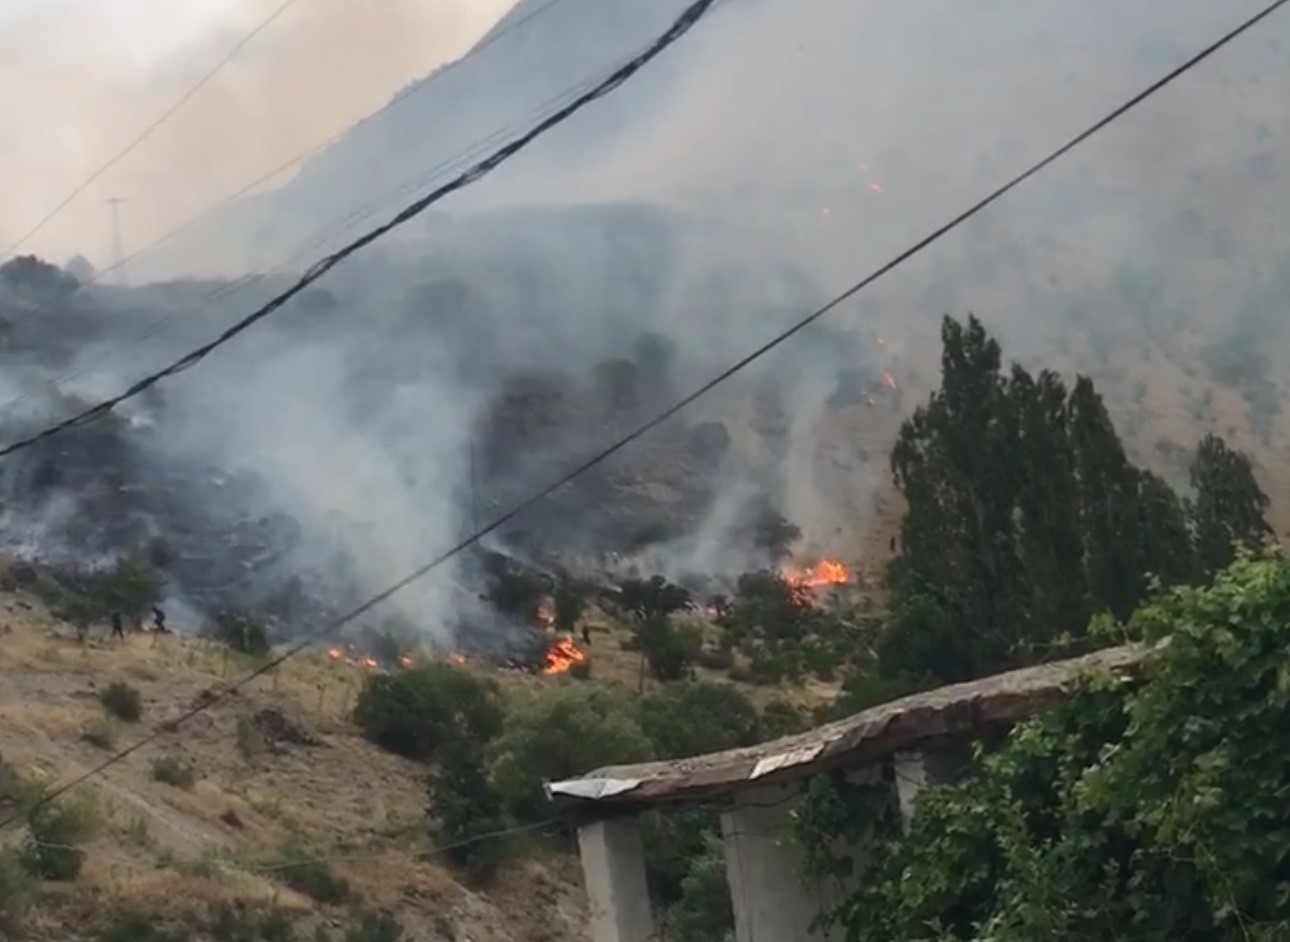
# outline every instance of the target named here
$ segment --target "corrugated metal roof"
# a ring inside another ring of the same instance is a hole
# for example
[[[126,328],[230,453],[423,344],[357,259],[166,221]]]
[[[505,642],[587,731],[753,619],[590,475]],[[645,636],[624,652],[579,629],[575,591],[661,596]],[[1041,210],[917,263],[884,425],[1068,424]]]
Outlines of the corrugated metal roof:
[[[1018,721],[1056,700],[1077,675],[1096,670],[1126,671],[1140,663],[1148,652],[1139,646],[1123,646],[1100,651],[1083,657],[1031,667],[909,696],[802,733],[754,746],[679,760],[603,768],[576,779],[547,784],[547,797],[561,810],[597,818],[650,805],[714,798],[751,785],[801,778],[829,768],[863,766],[929,739],[979,730],[989,725]]]

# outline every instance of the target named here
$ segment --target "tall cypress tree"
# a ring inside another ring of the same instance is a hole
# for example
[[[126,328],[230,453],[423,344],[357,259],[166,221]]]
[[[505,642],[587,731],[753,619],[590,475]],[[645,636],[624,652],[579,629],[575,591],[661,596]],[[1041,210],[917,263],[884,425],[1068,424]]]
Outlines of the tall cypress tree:
[[[1190,483],[1195,492],[1192,510],[1192,526],[1200,566],[1206,577],[1232,563],[1236,546],[1256,547],[1274,535],[1266,517],[1270,502],[1256,480],[1249,458],[1242,452],[1229,448],[1223,438],[1210,434],[1200,442],[1190,470]]]

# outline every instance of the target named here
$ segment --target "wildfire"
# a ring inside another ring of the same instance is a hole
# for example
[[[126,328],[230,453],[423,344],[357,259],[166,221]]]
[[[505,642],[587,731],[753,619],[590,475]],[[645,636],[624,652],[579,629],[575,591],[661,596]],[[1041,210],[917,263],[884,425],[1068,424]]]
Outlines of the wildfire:
[[[898,387],[896,380],[892,374],[888,371],[884,370],[882,374],[882,382],[885,387],[890,390],[896,390]]]
[[[466,664],[467,660],[465,656],[455,652],[451,657],[452,664],[453,663],[460,666]]]
[[[845,564],[836,560],[823,559],[815,565],[804,568],[788,566],[782,573],[783,577],[796,588],[809,589],[848,584],[851,580],[851,575]]]
[[[878,182],[870,182],[868,185],[869,190],[874,193],[880,195],[884,193],[883,187]]]
[[[546,655],[546,666],[543,670],[543,674],[554,675],[566,673],[576,664],[586,661],[587,655],[577,647],[571,637],[565,636],[554,643]]]

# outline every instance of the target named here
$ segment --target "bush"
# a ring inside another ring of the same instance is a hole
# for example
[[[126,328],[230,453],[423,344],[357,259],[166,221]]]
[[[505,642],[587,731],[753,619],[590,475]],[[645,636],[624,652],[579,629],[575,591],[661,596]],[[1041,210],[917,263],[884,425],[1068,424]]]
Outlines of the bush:
[[[115,738],[113,728],[106,722],[99,722],[86,727],[81,733],[81,740],[100,749],[110,750],[114,747]]]
[[[208,921],[208,931],[215,942],[294,942],[297,934],[288,914],[282,910],[272,906],[248,905],[240,901],[234,904],[221,903],[214,907]]]
[[[585,660],[574,663],[569,669],[568,673],[570,677],[579,680],[590,680],[592,676],[592,665],[590,660]]]
[[[15,934],[35,897],[35,884],[16,853],[11,850],[0,850],[0,938]]]
[[[98,936],[96,942],[188,942],[189,934],[180,930],[164,930],[156,926],[152,920],[141,914],[133,912],[125,912],[116,916],[111,922]]]
[[[957,784],[923,790],[908,835],[903,834],[889,788],[876,795],[837,777],[813,782],[797,816],[797,830],[817,878],[856,862],[837,855],[853,837],[865,832],[864,879],[837,903],[835,928],[879,942],[925,938],[930,924],[946,939],[1144,940],[1199,939],[1229,942],[1290,939],[1290,893],[1267,890],[1290,856],[1290,814],[1283,796],[1290,772],[1290,563],[1282,560],[1244,560],[1219,576],[1211,589],[1174,589],[1138,611],[1127,631],[1158,647],[1132,679],[1101,675],[1086,677],[1063,703],[1013,729],[972,775]]]
[[[761,737],[760,718],[755,707],[748,698],[732,685],[705,682],[683,682],[666,685],[643,698],[639,706],[641,727],[653,743],[658,758],[675,759],[755,744]]]
[[[260,617],[246,612],[226,612],[217,617],[215,628],[217,638],[232,650],[255,657],[263,657],[268,654],[271,648],[266,621]]]
[[[488,880],[511,851],[510,842],[501,836],[480,840],[483,836],[505,829],[510,823],[504,812],[503,801],[488,776],[482,747],[474,741],[460,741],[446,748],[438,768],[432,772],[429,781],[429,815],[435,823],[435,839],[445,847],[444,853],[453,864],[462,869],[469,880],[477,883]]]
[[[152,777],[157,781],[179,788],[187,790],[194,786],[196,778],[194,768],[188,761],[172,756],[164,756],[155,760],[152,765]]]
[[[697,627],[690,625],[678,626],[665,615],[656,614],[646,617],[641,623],[637,632],[641,650],[654,676],[661,681],[673,681],[680,680],[690,675],[702,649],[702,638]]]
[[[353,716],[369,740],[390,751],[411,759],[430,760],[437,756],[442,746],[463,739],[482,743],[490,740],[501,730],[503,717],[495,685],[454,666],[431,664],[410,670],[368,677],[357,702]]]
[[[104,615],[116,611],[128,615],[136,615],[157,602],[161,591],[161,581],[156,571],[123,560],[110,572],[95,580],[89,594]]]
[[[138,722],[142,716],[142,697],[137,689],[123,682],[112,682],[100,695],[100,702],[107,711],[114,716],[126,722]]]
[[[730,937],[734,926],[734,914],[727,881],[724,855],[720,839],[712,835],[706,835],[701,852],[692,858],[682,881],[680,899],[666,910],[663,921],[667,931],[667,938],[676,942],[710,942]]]
[[[301,846],[293,844],[287,846],[271,865],[271,869],[283,883],[321,903],[341,903],[350,895],[350,888],[348,882],[334,873],[327,862]]]
[[[73,881],[79,876],[86,855],[80,846],[93,835],[97,822],[96,808],[89,799],[80,795],[72,795],[38,807],[27,815],[28,834],[21,851],[21,862],[28,872],[41,879],[55,881]]]
[[[343,942],[399,942],[403,937],[403,929],[400,923],[389,913],[368,913],[363,916],[358,926],[352,927],[346,931]]]
[[[641,728],[633,699],[623,691],[584,683],[551,690],[518,705],[507,718],[505,730],[494,745],[493,779],[509,815],[520,822],[532,822],[549,819],[550,813],[541,783],[579,775],[600,766],[648,760],[653,757],[652,743]]]

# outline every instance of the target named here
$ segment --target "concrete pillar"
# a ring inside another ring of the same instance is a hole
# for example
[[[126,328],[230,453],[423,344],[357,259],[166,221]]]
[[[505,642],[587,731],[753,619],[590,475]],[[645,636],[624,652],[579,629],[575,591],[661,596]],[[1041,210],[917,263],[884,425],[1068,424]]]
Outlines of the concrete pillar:
[[[592,942],[651,942],[658,937],[647,885],[644,854],[638,823],[635,818],[618,818],[585,825],[578,829],[579,851],[589,902]]]
[[[953,783],[970,767],[972,757],[970,743],[950,741],[928,743],[918,750],[895,753],[890,760],[900,810],[906,830],[913,815],[919,793],[929,785]]]
[[[809,933],[810,925],[828,903],[823,891],[806,889],[802,883],[802,854],[793,839],[791,814],[797,799],[796,785],[748,790],[737,795],[732,809],[722,814],[721,820],[724,849],[738,942],[811,942],[825,937]]]

